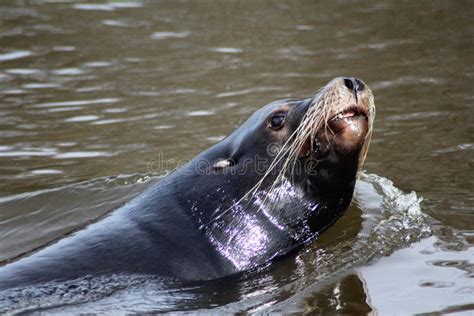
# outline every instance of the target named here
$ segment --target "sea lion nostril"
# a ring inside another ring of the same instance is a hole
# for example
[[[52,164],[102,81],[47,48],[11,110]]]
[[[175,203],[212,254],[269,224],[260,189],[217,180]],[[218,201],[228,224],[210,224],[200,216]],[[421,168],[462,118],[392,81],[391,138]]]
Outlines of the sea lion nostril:
[[[354,80],[356,84],[356,91],[362,91],[364,88],[364,84],[359,80],[355,78]]]
[[[353,89],[354,91],[354,85],[351,79],[345,78],[344,81],[345,85],[348,89],[352,91]]]
[[[346,87],[350,90],[355,92],[362,91],[364,88],[364,84],[359,79],[355,78],[344,78],[344,83]]]
[[[344,78],[344,83],[347,88],[352,91],[362,91],[364,88],[364,84],[359,79],[355,78]]]

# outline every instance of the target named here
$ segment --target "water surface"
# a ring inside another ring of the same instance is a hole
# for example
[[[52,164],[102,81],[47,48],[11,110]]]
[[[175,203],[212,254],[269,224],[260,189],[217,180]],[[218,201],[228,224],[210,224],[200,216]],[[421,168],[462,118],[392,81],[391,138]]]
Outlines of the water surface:
[[[151,183],[227,135],[259,107],[279,98],[308,96],[335,76],[348,75],[359,77],[369,84],[376,95],[377,115],[371,149],[364,168],[368,172],[358,183],[356,199],[346,215],[317,241],[302,252],[252,274],[221,281],[193,284],[172,284],[162,289],[150,280],[134,280],[126,291],[111,281],[98,302],[88,297],[73,296],[83,304],[62,306],[55,297],[43,298],[38,305],[56,312],[144,311],[177,310],[210,311],[258,311],[366,313],[377,310],[380,314],[473,312],[474,200],[473,188],[474,146],[474,65],[474,9],[470,1],[364,2],[270,2],[112,1],[106,2],[46,1],[2,1],[0,5],[0,260],[5,261],[42,245],[125,203]]]

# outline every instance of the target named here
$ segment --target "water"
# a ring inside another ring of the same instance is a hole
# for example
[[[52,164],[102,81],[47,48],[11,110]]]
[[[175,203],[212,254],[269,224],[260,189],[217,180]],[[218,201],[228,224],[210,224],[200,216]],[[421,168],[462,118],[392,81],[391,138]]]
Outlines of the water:
[[[106,287],[94,287],[94,280],[84,280],[84,287],[97,289],[89,295],[66,289],[70,296],[39,296],[30,307],[25,307],[35,296],[11,308],[53,312],[148,311],[180,310],[210,312],[261,311],[367,313],[470,313],[473,309],[474,224],[473,162],[474,138],[473,83],[474,71],[474,10],[470,1],[366,2],[238,2],[144,1],[140,2],[2,1],[0,5],[0,260],[6,261],[51,241],[117,207],[236,128],[257,108],[279,98],[308,96],[336,75],[358,76],[370,85],[376,96],[377,112],[373,140],[353,205],[340,221],[304,251],[251,273],[221,281],[161,286],[151,280],[132,278],[123,289],[124,280],[109,280]]]

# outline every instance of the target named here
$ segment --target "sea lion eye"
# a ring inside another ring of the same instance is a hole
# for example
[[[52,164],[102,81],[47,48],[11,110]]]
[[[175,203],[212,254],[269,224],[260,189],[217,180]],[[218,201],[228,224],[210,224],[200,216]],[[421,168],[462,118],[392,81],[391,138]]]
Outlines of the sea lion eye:
[[[280,129],[283,125],[285,119],[285,115],[283,114],[276,114],[271,117],[268,123],[268,127],[276,130]]]

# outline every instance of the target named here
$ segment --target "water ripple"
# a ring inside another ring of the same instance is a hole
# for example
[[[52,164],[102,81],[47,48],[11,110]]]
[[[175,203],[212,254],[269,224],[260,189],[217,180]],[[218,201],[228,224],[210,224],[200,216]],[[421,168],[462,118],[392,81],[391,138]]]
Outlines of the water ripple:
[[[372,89],[383,89],[392,87],[401,86],[421,84],[429,84],[440,85],[444,83],[443,79],[432,77],[425,77],[405,76],[407,77],[402,77],[392,80],[380,81],[372,83],[371,86]]]
[[[75,152],[71,152],[56,154],[53,158],[60,159],[83,158],[106,157],[111,156],[112,156],[112,154],[108,152],[100,151],[73,151]]]
[[[108,61],[96,61],[92,62],[88,62],[83,64],[84,67],[96,68],[103,67],[107,67],[112,65],[112,63]]]
[[[57,88],[61,87],[61,84],[57,83],[30,83],[26,84],[23,84],[22,87],[26,89],[38,89],[53,88]]]
[[[212,52],[221,53],[227,53],[234,54],[243,52],[243,50],[239,48],[229,47],[216,47],[211,49]]]
[[[143,6],[143,2],[112,2],[99,4],[99,3],[95,4],[91,3],[81,3],[73,4],[72,8],[79,10],[105,11],[114,11],[115,9],[130,8],[139,8]]]
[[[251,88],[247,89],[237,90],[228,92],[218,93],[215,97],[220,98],[229,97],[242,95],[249,94],[256,92],[274,91],[278,91],[280,89],[277,87],[273,87],[269,87]]]
[[[108,124],[121,123],[127,121],[126,119],[102,119],[104,120],[99,120],[92,122],[92,124],[97,125],[103,125]]]
[[[35,169],[37,170],[32,170],[30,173],[33,175],[43,175],[58,174],[62,174],[63,172],[64,171],[53,169]]]
[[[58,152],[54,149],[40,149],[36,150],[28,150],[8,151],[0,151],[0,157],[29,157],[34,156],[39,157],[52,156],[56,154]]]
[[[175,32],[167,31],[164,31],[160,32],[154,32],[150,37],[155,40],[171,39],[173,38],[177,39],[186,38],[190,36],[191,34],[191,32],[187,31]]]
[[[120,98],[102,98],[98,99],[83,100],[71,101],[51,102],[36,104],[31,107],[37,108],[58,107],[68,106],[85,105],[100,104],[113,103],[117,102],[121,100]]]
[[[5,73],[17,75],[30,75],[37,74],[41,73],[41,70],[37,69],[29,68],[11,68],[13,69],[9,69],[5,70]]]
[[[19,50],[17,51],[10,52],[8,53],[0,54],[0,62],[8,61],[22,58],[27,57],[32,55],[32,52],[27,50]]]
[[[77,116],[69,118],[64,120],[64,122],[80,122],[93,121],[98,119],[99,117],[95,115],[84,115],[80,116]]]
[[[72,46],[53,46],[53,51],[62,52],[71,52],[76,50],[76,47]]]
[[[209,116],[214,114],[216,112],[212,110],[199,110],[197,111],[191,111],[186,113],[187,116]]]
[[[74,68],[72,67],[70,68],[62,68],[51,70],[51,74],[58,75],[78,75],[83,74],[86,72],[83,70],[78,68]]]

